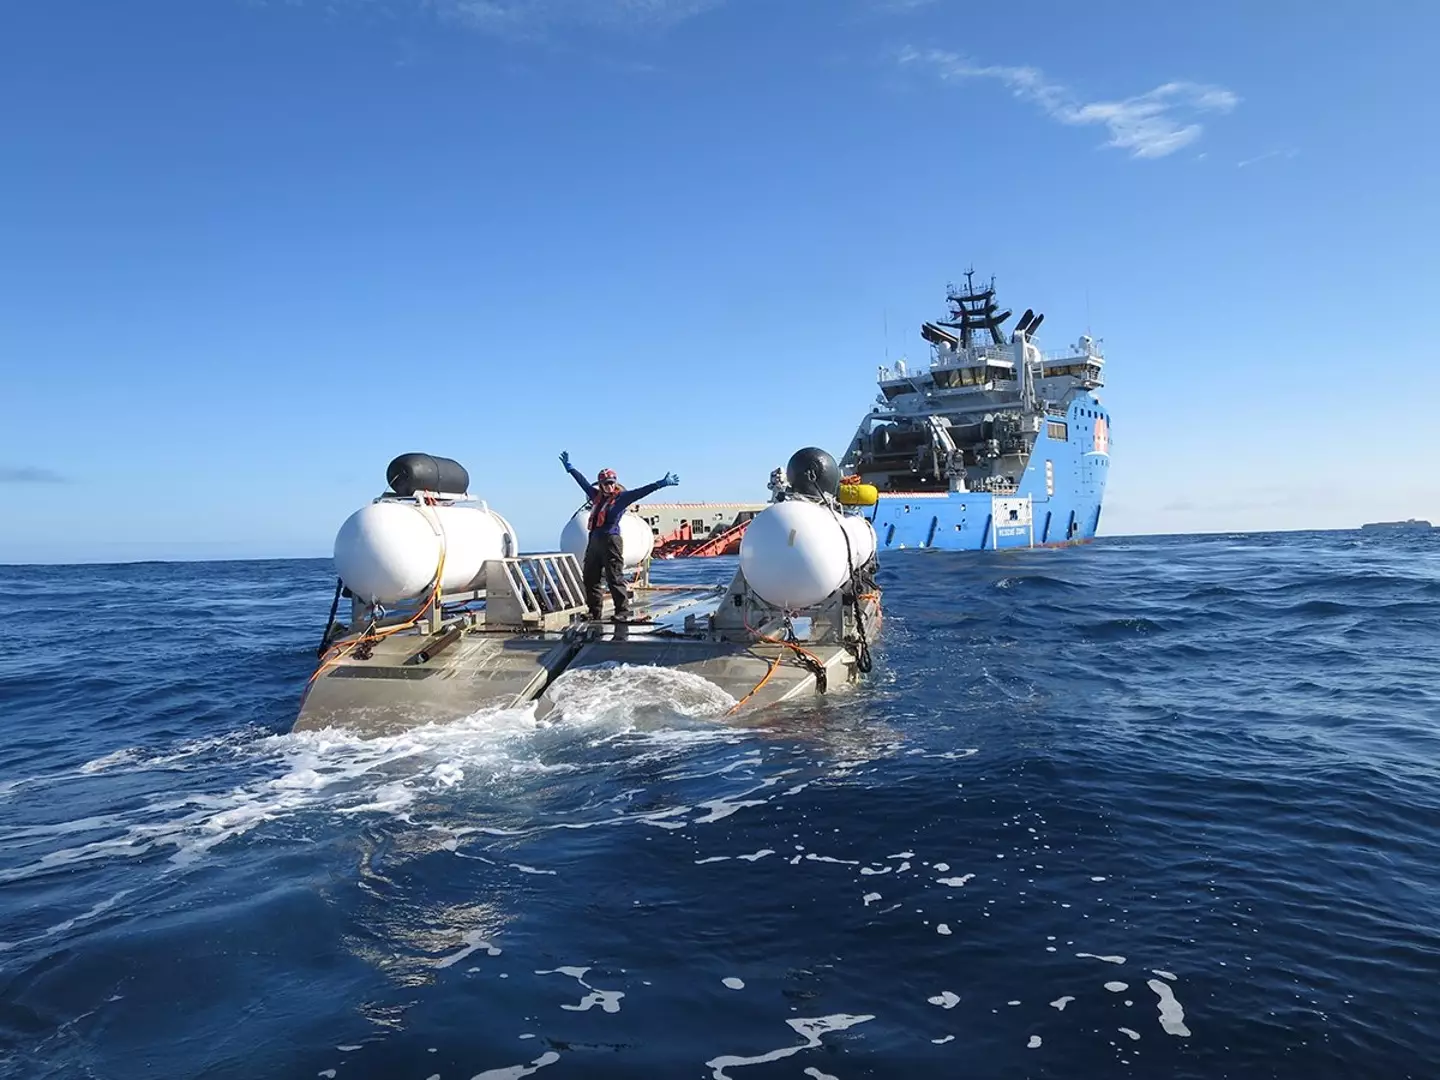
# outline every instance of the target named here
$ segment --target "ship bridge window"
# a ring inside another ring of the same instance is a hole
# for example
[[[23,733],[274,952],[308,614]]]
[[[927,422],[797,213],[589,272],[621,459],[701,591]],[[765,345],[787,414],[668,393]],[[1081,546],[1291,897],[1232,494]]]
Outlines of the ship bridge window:
[[[1068,425],[1062,421],[1047,421],[1047,434],[1050,439],[1057,441],[1068,441]]]

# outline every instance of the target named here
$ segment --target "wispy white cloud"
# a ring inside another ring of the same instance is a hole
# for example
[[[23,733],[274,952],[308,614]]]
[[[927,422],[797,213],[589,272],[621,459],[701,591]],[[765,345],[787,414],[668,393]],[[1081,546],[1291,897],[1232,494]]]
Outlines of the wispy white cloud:
[[[940,0],[870,0],[869,6],[872,11],[879,14],[897,15],[910,13],[923,8],[934,6]]]
[[[724,5],[729,0],[238,0],[256,7],[294,7],[313,6],[333,15],[363,13],[392,19],[407,12],[420,12],[453,25],[501,36],[539,38],[553,31],[576,28],[616,30],[663,29],[684,22],[704,12]]]
[[[1241,101],[1234,92],[1215,86],[1184,81],[1168,82],[1137,96],[1117,101],[1082,102],[1069,88],[1048,79],[1039,69],[1027,66],[976,65],[960,55],[940,50],[918,50],[911,48],[899,53],[900,63],[925,67],[944,80],[991,79],[1002,83],[1018,98],[1030,102],[1055,121],[1072,126],[1103,125],[1109,132],[1108,146],[1129,152],[1132,157],[1147,159],[1164,157],[1197,141],[1203,130],[1199,115],[1230,113]]]
[[[721,4],[724,0],[428,0],[440,16],[479,31],[508,36],[529,36],[568,26],[620,29],[630,27],[662,28],[681,23]]]
[[[1242,160],[1236,163],[1236,168],[1245,168],[1267,160],[1277,158],[1290,159],[1295,157],[1299,151],[1292,148],[1280,149],[1270,151],[1248,159]]]
[[[0,483],[7,484],[62,484],[67,482],[64,476],[46,468],[34,466],[0,466]]]

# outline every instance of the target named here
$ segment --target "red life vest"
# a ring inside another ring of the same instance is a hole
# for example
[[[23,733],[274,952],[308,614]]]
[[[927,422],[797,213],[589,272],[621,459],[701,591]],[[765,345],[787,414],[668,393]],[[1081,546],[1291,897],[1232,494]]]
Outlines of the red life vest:
[[[597,495],[592,507],[588,527],[592,532],[599,528],[615,499],[615,495]]]

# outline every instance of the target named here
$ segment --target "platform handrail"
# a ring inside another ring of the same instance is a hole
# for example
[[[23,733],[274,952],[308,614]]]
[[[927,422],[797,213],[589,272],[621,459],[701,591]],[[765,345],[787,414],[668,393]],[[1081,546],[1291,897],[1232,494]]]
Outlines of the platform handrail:
[[[486,591],[485,622],[486,626],[547,628],[563,626],[576,614],[587,610],[582,577],[576,557],[568,552],[524,555],[486,561]]]

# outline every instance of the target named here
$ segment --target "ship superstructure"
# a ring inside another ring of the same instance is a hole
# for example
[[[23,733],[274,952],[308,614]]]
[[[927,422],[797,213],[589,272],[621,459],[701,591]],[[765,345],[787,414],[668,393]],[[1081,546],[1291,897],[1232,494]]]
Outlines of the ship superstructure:
[[[656,502],[637,504],[635,511],[650,526],[658,544],[683,532],[698,540],[725,531],[763,511],[769,503],[763,502],[713,502],[669,503]]]
[[[1091,540],[1097,532],[1109,464],[1110,416],[1096,393],[1104,384],[1104,358],[1099,342],[1086,335],[1058,353],[1043,353],[1035,339],[1044,316],[1027,309],[1008,333],[1004,328],[1012,313],[996,305],[994,282],[977,286],[972,269],[963,288],[948,288],[946,317],[922,324],[921,335],[931,348],[928,370],[911,370],[903,360],[879,370],[877,403],[861,422],[841,465],[880,492],[872,517],[882,549],[927,548],[970,550],[1062,544]]]

